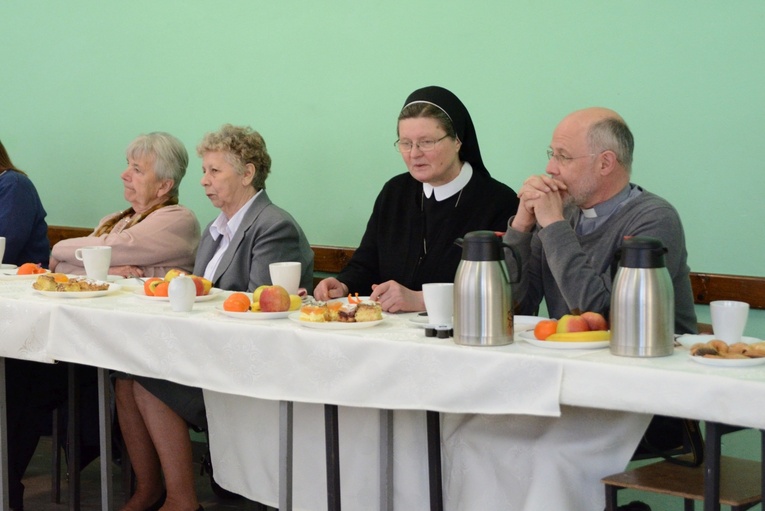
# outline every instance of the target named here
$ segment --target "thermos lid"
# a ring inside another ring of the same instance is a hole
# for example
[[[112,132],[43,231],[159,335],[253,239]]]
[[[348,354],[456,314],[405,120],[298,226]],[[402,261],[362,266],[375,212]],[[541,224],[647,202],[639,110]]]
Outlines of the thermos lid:
[[[463,239],[459,239],[455,242],[462,247],[462,260],[477,261],[497,261],[504,260],[504,255],[502,249],[502,239],[493,231],[483,230],[485,231],[473,231],[466,234]]]
[[[652,237],[637,237],[625,237],[624,241],[620,249],[620,266],[632,268],[660,268],[665,267],[664,255],[667,251],[660,240]]]

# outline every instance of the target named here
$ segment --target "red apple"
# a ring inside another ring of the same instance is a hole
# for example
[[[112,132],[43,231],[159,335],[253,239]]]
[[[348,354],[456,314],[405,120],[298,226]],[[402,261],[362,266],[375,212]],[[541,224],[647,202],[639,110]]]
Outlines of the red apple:
[[[607,322],[603,316],[600,313],[588,311],[581,314],[581,316],[587,323],[591,331],[601,331],[608,330],[608,326]]]
[[[568,314],[560,318],[557,327],[557,333],[565,333],[574,332],[589,331],[590,329],[587,321],[578,315],[572,315]]]
[[[276,285],[265,287],[260,294],[259,301],[261,312],[281,312],[288,311],[290,307],[290,295],[283,287]]]
[[[196,296],[202,296],[206,294],[205,287],[205,285],[202,278],[197,276],[191,276],[191,278],[195,285],[196,291]]]

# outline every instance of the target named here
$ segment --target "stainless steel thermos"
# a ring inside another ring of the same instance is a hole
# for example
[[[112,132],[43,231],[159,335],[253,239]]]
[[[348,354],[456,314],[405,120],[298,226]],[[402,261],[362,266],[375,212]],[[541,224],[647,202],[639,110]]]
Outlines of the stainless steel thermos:
[[[474,346],[495,346],[513,343],[513,306],[509,273],[504,260],[503,247],[510,248],[502,242],[498,235],[492,231],[474,231],[466,234],[463,239],[459,239],[454,242],[462,247],[462,257],[455,274],[453,322],[455,343]],[[520,273],[520,262],[513,251],[515,257]]]
[[[610,310],[610,325],[611,333],[610,350],[613,355],[639,357],[656,357],[672,355],[674,347],[674,291],[670,275],[665,265],[664,256],[667,250],[658,239],[647,237],[634,237],[625,239],[622,246],[615,257],[618,261],[618,269],[613,280]]]

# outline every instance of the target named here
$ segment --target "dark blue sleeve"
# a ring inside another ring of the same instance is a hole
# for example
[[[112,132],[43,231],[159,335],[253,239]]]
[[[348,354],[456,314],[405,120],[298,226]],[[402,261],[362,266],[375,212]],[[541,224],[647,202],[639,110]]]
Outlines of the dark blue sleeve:
[[[6,237],[6,246],[3,261],[10,263],[19,264],[28,261],[20,261],[20,258],[29,257],[30,247],[37,244],[33,238],[37,236],[36,229],[40,222],[44,222],[45,212],[42,207],[39,197],[31,181],[25,176],[12,171],[7,171],[0,179],[0,236]],[[33,261],[37,262],[48,262],[46,261]]]

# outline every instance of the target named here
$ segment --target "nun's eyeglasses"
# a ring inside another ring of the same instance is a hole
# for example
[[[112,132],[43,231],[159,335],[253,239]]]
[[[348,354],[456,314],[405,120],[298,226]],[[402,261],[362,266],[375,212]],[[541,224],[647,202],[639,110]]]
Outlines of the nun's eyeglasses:
[[[416,146],[420,151],[424,152],[428,152],[434,150],[436,144],[449,136],[450,135],[446,135],[436,140],[422,140],[416,143],[408,140],[398,140],[394,143],[394,147],[402,153],[408,153]]]

